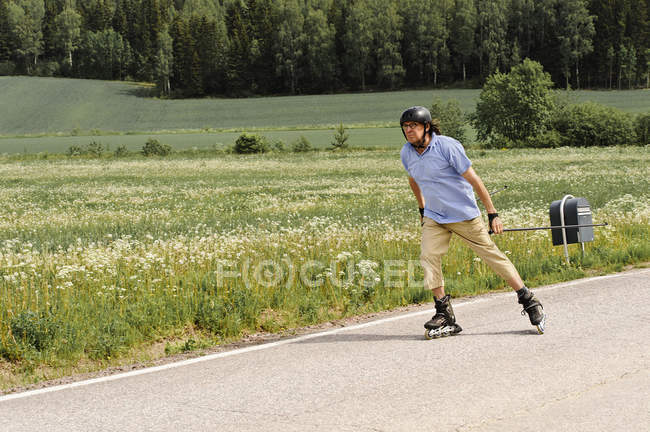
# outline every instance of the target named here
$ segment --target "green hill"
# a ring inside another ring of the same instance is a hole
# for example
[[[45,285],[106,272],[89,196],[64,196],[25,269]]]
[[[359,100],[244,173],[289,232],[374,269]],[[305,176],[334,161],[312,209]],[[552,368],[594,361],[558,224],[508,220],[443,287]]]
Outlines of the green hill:
[[[241,99],[199,99],[169,100],[145,97],[148,87],[130,83],[91,80],[27,77],[0,77],[0,135],[9,136],[62,133],[69,134],[74,130],[89,131],[93,130],[122,132],[133,131],[169,131],[186,129],[269,128],[331,125],[340,123],[373,125],[396,122],[403,108],[414,105],[430,105],[434,96],[444,99],[457,99],[466,112],[473,111],[480,90],[427,90],[349,94],[272,97]],[[580,101],[591,100],[633,112],[649,110],[649,90],[631,91],[581,91],[570,94]]]

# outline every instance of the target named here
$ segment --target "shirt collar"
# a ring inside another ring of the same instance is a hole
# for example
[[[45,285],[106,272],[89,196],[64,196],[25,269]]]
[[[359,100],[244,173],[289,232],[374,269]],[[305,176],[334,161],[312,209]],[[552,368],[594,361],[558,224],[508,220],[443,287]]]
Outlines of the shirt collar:
[[[434,147],[437,141],[436,140],[437,135],[434,133],[432,133],[431,138],[429,144],[421,154],[417,152],[417,151],[413,145],[409,142],[408,143],[412,150],[417,156],[421,157],[423,156]]]

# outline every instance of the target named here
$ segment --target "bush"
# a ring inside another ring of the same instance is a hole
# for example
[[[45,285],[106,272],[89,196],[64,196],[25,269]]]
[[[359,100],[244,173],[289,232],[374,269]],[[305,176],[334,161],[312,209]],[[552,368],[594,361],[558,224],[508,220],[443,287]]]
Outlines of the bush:
[[[281,140],[275,140],[271,145],[273,151],[278,152],[286,152],[286,148],[285,143]]]
[[[172,149],[171,146],[172,145],[160,143],[157,139],[149,138],[145,144],[142,149],[142,153],[145,157],[154,156],[166,156],[170,154]]]
[[[128,155],[129,153],[128,149],[127,149],[126,145],[119,145],[116,149],[114,153],[114,156],[117,157],[123,157]]]
[[[636,136],[633,119],[630,115],[620,110],[595,103],[589,102],[587,103],[570,105],[558,111],[553,122],[553,127],[562,137],[563,145],[580,147],[628,145],[636,143]]]
[[[543,71],[542,65],[527,58],[523,63],[513,67],[509,74],[495,73],[488,78],[480,94],[472,121],[473,125],[477,131],[478,141],[487,142],[500,135],[514,143],[545,132],[555,110],[555,101],[551,91],[553,83],[549,74]]]
[[[635,120],[635,130],[637,137],[637,141],[636,141],[638,145],[650,145],[650,112],[647,113],[639,114]]]
[[[342,150],[348,148],[348,142],[349,137],[342,123],[336,128],[334,135],[334,141],[331,142],[331,150]]]
[[[92,142],[88,144],[86,148],[86,152],[91,155],[97,157],[101,157],[101,156],[105,150],[109,150],[107,149],[109,148],[100,142],[92,141]]]
[[[79,156],[83,154],[83,149],[78,145],[70,145],[67,150],[66,153],[68,156]]]
[[[313,148],[310,142],[305,137],[301,135],[297,140],[292,143],[292,151],[295,152],[307,152],[313,150]]]
[[[522,144],[524,147],[539,148],[555,148],[559,147],[563,145],[563,139],[559,132],[555,130],[551,130],[538,135],[532,136],[523,141]]]
[[[66,152],[67,156],[76,156],[89,155],[95,157],[101,157],[104,152],[108,150],[108,146],[103,144],[100,142],[92,141],[87,145],[83,147],[75,144],[69,146]]]
[[[452,137],[461,142],[465,141],[465,117],[460,107],[460,103],[455,99],[448,100],[445,105],[440,98],[435,98],[430,110],[432,118],[440,120],[440,128],[443,135]]]
[[[269,151],[270,147],[266,138],[266,137],[255,134],[248,134],[244,133],[236,140],[234,148],[234,152],[240,154],[246,154],[265,153]]]

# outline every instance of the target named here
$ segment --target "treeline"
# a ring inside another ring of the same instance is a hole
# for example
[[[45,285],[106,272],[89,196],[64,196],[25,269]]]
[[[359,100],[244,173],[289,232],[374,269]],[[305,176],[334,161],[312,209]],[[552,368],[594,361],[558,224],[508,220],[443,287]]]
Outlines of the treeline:
[[[558,87],[648,88],[650,80],[650,0],[83,0],[0,0],[0,74],[23,74],[156,82],[161,94],[179,96],[319,93],[373,88],[392,89],[407,87],[446,85],[480,86],[495,70],[505,72],[526,57],[540,62]]]

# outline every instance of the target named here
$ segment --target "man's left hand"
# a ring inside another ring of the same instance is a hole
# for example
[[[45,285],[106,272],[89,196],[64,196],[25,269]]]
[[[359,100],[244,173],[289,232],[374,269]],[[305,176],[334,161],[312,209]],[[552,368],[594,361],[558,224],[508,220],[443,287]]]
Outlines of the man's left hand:
[[[488,213],[489,225],[489,226],[491,233],[499,234],[503,233],[503,225],[497,213]]]

